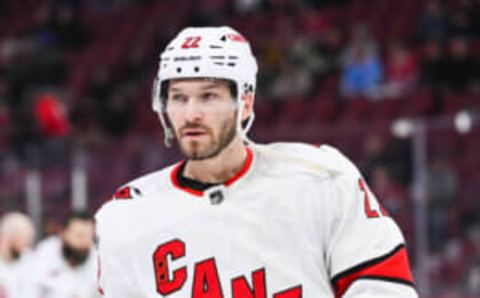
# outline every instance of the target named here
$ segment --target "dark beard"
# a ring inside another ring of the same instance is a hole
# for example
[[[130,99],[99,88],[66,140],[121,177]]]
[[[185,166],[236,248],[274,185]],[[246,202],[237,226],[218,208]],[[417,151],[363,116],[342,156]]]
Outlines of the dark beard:
[[[199,152],[189,153],[188,150],[184,150],[183,146],[180,148],[183,154],[187,159],[195,161],[199,161],[208,159],[213,158],[220,154],[234,139],[237,133],[236,128],[236,121],[231,122],[225,122],[221,130],[219,138],[217,142],[214,141],[210,150],[200,153]]]
[[[10,254],[11,258],[13,261],[17,261],[21,256],[21,252],[14,248],[11,248],[10,250]]]
[[[90,250],[80,250],[76,249],[65,243],[63,243],[62,249],[62,253],[64,257],[69,264],[74,267],[77,266],[84,264],[88,258]]]

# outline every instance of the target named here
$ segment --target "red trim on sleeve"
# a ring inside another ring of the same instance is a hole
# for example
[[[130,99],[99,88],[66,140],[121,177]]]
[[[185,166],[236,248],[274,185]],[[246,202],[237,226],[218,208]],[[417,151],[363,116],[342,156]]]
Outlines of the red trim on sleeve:
[[[406,249],[403,244],[395,248],[393,251],[386,255],[372,260],[354,267],[337,275],[332,281],[335,291],[335,297],[339,298],[343,296],[352,283],[360,279],[375,279],[401,283],[414,286],[414,282],[410,268]]]

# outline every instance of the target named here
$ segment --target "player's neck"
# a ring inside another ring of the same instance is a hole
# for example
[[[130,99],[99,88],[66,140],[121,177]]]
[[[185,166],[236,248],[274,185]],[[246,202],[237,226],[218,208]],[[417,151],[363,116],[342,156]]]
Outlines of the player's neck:
[[[190,160],[186,163],[184,171],[184,176],[194,180],[206,183],[220,183],[229,179],[239,172],[245,162],[247,155],[246,148],[243,142],[240,138],[235,138],[222,152],[215,157],[210,159],[195,161]]]

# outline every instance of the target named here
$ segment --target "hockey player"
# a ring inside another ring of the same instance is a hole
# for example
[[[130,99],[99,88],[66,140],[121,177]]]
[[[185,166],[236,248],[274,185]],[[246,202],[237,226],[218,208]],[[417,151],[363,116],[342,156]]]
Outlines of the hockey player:
[[[97,290],[96,280],[97,276],[97,260],[96,253],[93,247],[94,233],[94,225],[93,218],[87,213],[75,211],[68,215],[63,224],[62,230],[59,236],[52,236],[44,240],[38,244],[35,253],[37,260],[35,274],[32,282],[35,289],[35,295],[31,298],[92,298],[99,297]]]
[[[18,212],[9,212],[3,216],[0,222],[0,297],[13,298],[31,298],[30,275],[32,268],[33,256],[32,258],[31,250],[35,235],[34,225],[31,219],[25,214]]]
[[[354,165],[334,148],[327,146],[316,147],[303,144],[281,143],[266,145],[253,144],[246,136],[254,117],[253,109],[257,64],[246,38],[229,27],[188,28],[180,32],[167,46],[161,57],[153,94],[153,108],[158,115],[165,132],[165,141],[168,146],[176,142],[185,157],[183,161],[130,182],[120,189],[113,198],[98,211],[96,216],[100,264],[100,290],[107,297],[251,298],[346,297],[350,298],[395,297],[404,298],[417,297],[402,234],[393,220],[381,206]]]

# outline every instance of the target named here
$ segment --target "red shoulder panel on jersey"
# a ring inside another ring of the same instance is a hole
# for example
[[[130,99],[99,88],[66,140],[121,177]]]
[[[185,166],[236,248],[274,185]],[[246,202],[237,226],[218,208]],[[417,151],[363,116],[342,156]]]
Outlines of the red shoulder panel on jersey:
[[[336,275],[332,280],[335,291],[335,297],[339,298],[343,296],[352,283],[360,279],[373,279],[400,283],[412,286],[414,286],[414,282],[409,265],[408,257],[405,245],[401,244],[394,249],[389,253],[385,255],[363,263]]]
[[[132,199],[132,189],[129,187],[123,187],[116,191],[114,195],[113,194],[112,199],[121,199],[119,200],[128,199]]]
[[[111,200],[124,200],[133,199],[134,197],[138,197],[142,195],[141,191],[137,188],[135,187],[131,187],[125,186],[127,187],[123,187],[117,190],[113,196],[112,194]]]

